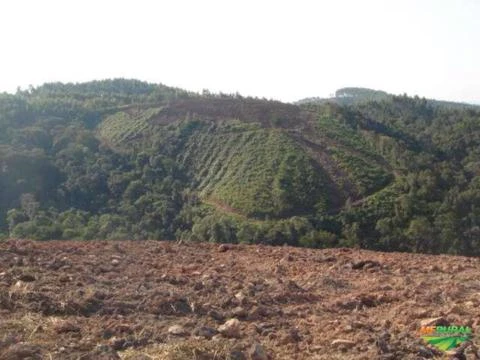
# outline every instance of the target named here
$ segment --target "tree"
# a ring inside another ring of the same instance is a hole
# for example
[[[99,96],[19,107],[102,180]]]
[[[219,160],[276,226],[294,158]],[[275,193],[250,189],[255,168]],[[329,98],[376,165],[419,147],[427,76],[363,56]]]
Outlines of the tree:
[[[406,232],[407,237],[411,240],[412,245],[415,252],[432,252],[434,249],[434,234],[431,223],[427,218],[423,217],[412,219]]]
[[[7,220],[9,232],[12,233],[15,226],[23,222],[28,221],[28,217],[26,215],[24,211],[17,209],[10,209],[7,213]]]
[[[329,232],[322,230],[315,231],[311,230],[306,234],[301,237],[299,241],[299,245],[306,247],[313,248],[326,248],[335,247],[337,244],[337,236]]]
[[[342,234],[344,238],[344,244],[348,246],[359,246],[361,237],[360,234],[360,227],[358,222],[351,222],[353,223],[348,223],[344,225],[343,229]]]
[[[30,193],[26,193],[21,195],[20,199],[21,207],[28,218],[29,220],[33,220],[40,206],[39,201],[38,203],[35,199],[35,195]]]

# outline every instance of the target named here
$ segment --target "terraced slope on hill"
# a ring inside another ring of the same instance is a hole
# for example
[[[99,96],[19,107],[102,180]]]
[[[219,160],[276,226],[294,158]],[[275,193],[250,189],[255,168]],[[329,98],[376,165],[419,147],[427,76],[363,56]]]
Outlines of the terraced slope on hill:
[[[261,109],[255,101],[250,109],[250,103],[241,100],[229,99],[216,107],[211,107],[211,99],[194,99],[191,104],[183,99],[180,104],[173,102],[162,108],[150,108],[121,111],[106,118],[99,126],[99,136],[117,149],[126,151],[141,148],[148,142],[152,148],[168,149],[192,177],[192,185],[203,199],[213,198],[248,216],[259,217],[281,217],[303,214],[316,210],[325,212],[342,206],[348,198],[358,200],[382,188],[392,181],[391,170],[379,166],[373,151],[355,132],[329,118],[313,120],[313,133],[309,133],[312,114],[298,111],[286,111],[281,115]],[[176,113],[175,120],[171,119],[172,112]],[[245,116],[257,116],[247,120]],[[274,119],[280,119],[276,127]]]

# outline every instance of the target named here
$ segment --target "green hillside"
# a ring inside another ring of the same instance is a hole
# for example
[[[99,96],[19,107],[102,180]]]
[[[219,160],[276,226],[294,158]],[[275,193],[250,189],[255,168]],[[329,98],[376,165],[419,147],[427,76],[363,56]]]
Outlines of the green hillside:
[[[367,104],[373,102],[390,101],[397,97],[384,91],[358,87],[346,87],[344,88],[338,89],[332,97],[326,98],[314,97],[302,99],[296,102],[298,105],[313,104],[322,104],[335,103],[343,106]],[[432,107],[448,107],[451,109],[479,108],[479,106],[474,104],[452,102],[432,99],[425,99]]]
[[[325,201],[326,193],[321,170],[314,167],[310,158],[287,136],[278,130],[262,129],[237,132],[223,132],[221,128],[211,132],[199,131],[190,136],[185,147],[185,151],[181,156],[182,162],[191,172],[201,198],[214,198],[249,216],[259,217],[270,216],[279,217],[297,213],[307,213],[313,210],[316,203]]]
[[[169,87],[132,80],[117,79],[78,84],[47,84],[11,95],[0,93],[0,231],[3,237],[24,237],[38,239],[179,239],[201,241],[285,244],[320,247],[333,246],[358,246],[371,249],[479,254],[480,225],[480,113],[476,108],[355,88],[345,88],[337,92],[337,98],[357,100],[345,102],[304,101],[297,105],[227,94],[197,94]]]
[[[321,116],[310,125],[311,113],[298,111],[280,116],[273,110],[271,115],[265,110],[259,113],[250,109],[241,113],[223,108],[222,114],[214,107],[209,107],[213,99],[205,98],[182,102],[183,113],[177,112],[177,119],[168,118],[171,107],[158,108],[130,109],[108,116],[98,127],[100,138],[119,152],[137,149],[160,149],[164,153],[168,153],[189,175],[192,185],[202,199],[213,199],[248,216],[259,218],[307,214],[315,210],[329,211],[335,205],[337,209],[348,197],[357,200],[380,189],[393,180],[390,168],[379,165],[372,148],[353,130],[329,117]],[[249,101],[229,99],[221,105],[236,109],[258,106],[258,100]]]

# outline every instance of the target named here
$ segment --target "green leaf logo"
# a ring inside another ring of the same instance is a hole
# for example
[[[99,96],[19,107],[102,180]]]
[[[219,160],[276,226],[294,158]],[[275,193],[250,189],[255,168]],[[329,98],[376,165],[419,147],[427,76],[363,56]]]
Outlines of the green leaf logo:
[[[421,338],[428,343],[434,346],[443,351],[446,351],[454,348],[466,341],[469,340],[469,336],[455,336],[447,337],[425,336]]]

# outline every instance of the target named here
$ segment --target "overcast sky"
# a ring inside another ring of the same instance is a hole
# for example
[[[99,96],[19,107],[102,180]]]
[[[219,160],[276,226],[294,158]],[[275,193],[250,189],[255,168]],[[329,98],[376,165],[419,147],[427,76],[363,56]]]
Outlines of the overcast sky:
[[[0,0],[0,91],[14,91],[18,86],[25,87],[54,81],[75,82],[117,77],[136,78],[197,91],[204,89],[291,101],[310,96],[326,96],[343,86],[358,86],[447,100],[480,102],[480,0],[333,0],[329,1],[205,0],[112,1],[102,0]]]

